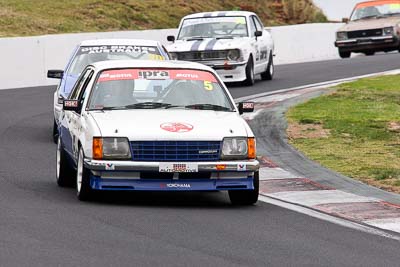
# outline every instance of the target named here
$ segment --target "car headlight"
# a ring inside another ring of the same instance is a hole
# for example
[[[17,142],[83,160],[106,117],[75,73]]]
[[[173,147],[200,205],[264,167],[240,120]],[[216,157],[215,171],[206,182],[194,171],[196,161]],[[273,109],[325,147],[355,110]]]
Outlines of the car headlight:
[[[178,60],[178,54],[174,52],[170,52],[168,53],[169,55],[171,60]]]
[[[386,27],[382,30],[384,31],[384,35],[393,35],[394,32],[394,28],[392,27]]]
[[[231,138],[224,138],[223,143],[221,157],[221,159],[254,159],[256,156],[255,138],[237,137],[233,137]]]
[[[347,33],[348,32],[338,32],[336,33],[337,39],[338,40],[346,40],[348,38]]]
[[[227,54],[227,59],[230,60],[235,61],[239,59],[240,57],[240,50],[236,49],[232,49],[234,50],[229,50]]]
[[[125,160],[131,158],[131,153],[128,139],[123,137],[107,137],[103,138],[99,137],[93,137],[93,159],[100,160],[104,159]]]

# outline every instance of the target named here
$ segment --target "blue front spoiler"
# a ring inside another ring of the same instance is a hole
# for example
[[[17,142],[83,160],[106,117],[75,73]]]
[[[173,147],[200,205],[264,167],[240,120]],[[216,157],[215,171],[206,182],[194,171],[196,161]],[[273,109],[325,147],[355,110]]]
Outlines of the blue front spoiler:
[[[253,177],[241,179],[207,179],[185,180],[172,180],[150,179],[103,179],[98,176],[91,175],[90,182],[91,187],[96,190],[116,190],[149,191],[214,191],[237,190],[254,190]]]

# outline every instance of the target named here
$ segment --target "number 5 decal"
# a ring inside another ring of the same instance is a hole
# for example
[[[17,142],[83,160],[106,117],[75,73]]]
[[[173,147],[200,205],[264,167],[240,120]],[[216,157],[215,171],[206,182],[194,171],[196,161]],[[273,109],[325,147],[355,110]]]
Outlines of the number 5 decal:
[[[204,89],[209,91],[213,90],[213,86],[211,82],[209,81],[204,81]]]

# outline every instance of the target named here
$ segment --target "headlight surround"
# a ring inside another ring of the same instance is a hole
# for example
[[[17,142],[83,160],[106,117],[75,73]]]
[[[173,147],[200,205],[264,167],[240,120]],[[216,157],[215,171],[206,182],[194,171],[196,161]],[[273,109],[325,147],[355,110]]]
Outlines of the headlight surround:
[[[347,32],[337,32],[336,34],[337,40],[344,40],[348,39]]]
[[[227,57],[227,59],[232,61],[236,61],[240,59],[240,56],[241,54],[239,49],[231,49],[233,50],[228,50]]]
[[[392,27],[385,27],[383,30],[384,35],[393,35],[394,33],[394,28]]]
[[[103,137],[105,138],[97,137],[93,137],[93,158],[99,160],[105,159],[116,160],[126,160],[131,158],[131,153],[128,139],[124,137]]]
[[[169,55],[171,60],[178,60],[178,54],[175,52],[168,52]]]
[[[228,138],[224,138],[222,148],[221,155],[221,159],[225,159],[225,160],[229,159],[233,160],[238,159],[254,159],[256,154],[255,149],[255,139],[253,138],[241,137],[226,137]]]

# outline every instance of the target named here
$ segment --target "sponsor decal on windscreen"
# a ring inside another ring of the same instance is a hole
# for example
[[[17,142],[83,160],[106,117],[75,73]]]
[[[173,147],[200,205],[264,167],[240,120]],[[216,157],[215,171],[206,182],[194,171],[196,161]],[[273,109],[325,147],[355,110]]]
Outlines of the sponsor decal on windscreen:
[[[139,46],[119,45],[105,45],[101,46],[91,46],[81,47],[81,48],[78,54],[84,54],[103,53],[140,53],[159,54],[158,51],[159,50],[155,47],[149,46]]]
[[[99,78],[99,82],[102,82],[118,80],[134,80],[138,79],[153,80],[182,80],[205,81],[205,89],[212,90],[212,87],[207,83],[213,83],[217,82],[216,77],[211,73],[205,71],[193,70],[166,69],[165,69],[124,69],[120,70],[111,70],[103,71]]]

